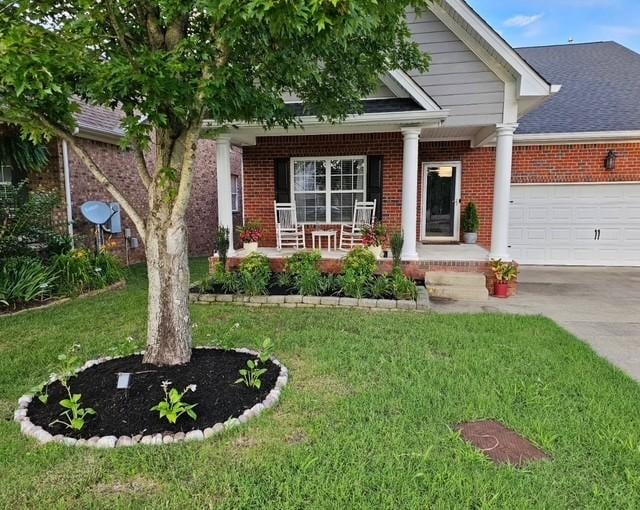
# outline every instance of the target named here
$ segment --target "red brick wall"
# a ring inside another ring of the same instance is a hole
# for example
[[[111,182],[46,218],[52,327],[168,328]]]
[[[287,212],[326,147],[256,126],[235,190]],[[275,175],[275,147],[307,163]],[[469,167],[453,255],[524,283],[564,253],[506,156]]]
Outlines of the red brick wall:
[[[512,182],[516,183],[583,182],[609,182],[640,181],[640,143],[628,143],[616,144],[567,145],[543,146],[515,146],[512,176]],[[609,171],[605,169],[604,161],[610,149],[618,153],[615,171]]]
[[[383,184],[383,218],[386,225],[392,230],[400,229],[402,174],[402,138],[400,133],[373,133],[371,134],[268,137],[258,138],[256,146],[244,147],[244,175],[245,215],[246,219],[260,219],[263,225],[264,233],[261,244],[265,246],[276,246],[274,208],[275,190],[274,160],[278,158],[293,157],[328,156],[382,155],[384,159]]]
[[[467,203],[471,201],[476,203],[480,220],[480,228],[478,234],[478,243],[486,247],[490,246],[493,197],[493,186],[495,167],[495,149],[491,148],[472,149],[469,141],[446,141],[442,142],[420,142],[419,160],[421,169],[423,163],[451,162],[460,161],[462,169],[461,178],[461,196],[462,202],[460,210],[463,211]],[[422,194],[422,170],[419,175],[418,199],[419,209],[423,199]],[[420,239],[421,219],[421,209],[418,213],[418,239]]]
[[[400,133],[374,133],[370,134],[315,136],[268,137],[258,138],[257,146],[244,148],[245,190],[245,213],[247,218],[261,219],[265,230],[262,245],[275,246],[275,230],[273,212],[273,201],[275,196],[274,159],[286,157],[360,155],[384,155],[383,186],[383,221],[390,231],[400,230],[401,226],[402,170],[402,137]],[[495,166],[495,155],[493,149],[472,150],[468,141],[456,142],[424,142],[420,144],[419,158],[421,167],[423,162],[462,161],[462,195],[464,204],[472,199],[477,203],[481,220],[480,243],[489,245],[493,194],[493,174]],[[421,171],[416,185],[418,189],[417,234],[419,239],[420,231],[422,192]]]
[[[344,155],[384,155],[383,221],[391,231],[400,229],[402,185],[402,138],[399,132],[345,135],[273,137],[258,138],[257,146],[244,148],[246,218],[262,219],[265,232],[262,245],[275,246],[273,203],[275,194],[274,171],[274,158],[290,157]],[[514,147],[513,162],[513,183],[640,181],[640,143],[606,144]],[[461,161],[462,170],[461,212],[469,201],[476,202],[480,219],[479,243],[486,247],[490,246],[495,164],[495,148],[471,148],[469,141],[420,142],[419,155],[420,169],[425,162]],[[616,170],[612,172],[604,170],[604,158],[612,147],[618,154]],[[417,186],[418,191],[417,234],[419,240],[421,227],[422,175],[420,170]]]
[[[213,254],[215,234],[217,227],[217,192],[215,164],[215,142],[210,140],[200,140],[198,148],[192,195],[187,215],[187,222],[189,230],[189,251],[191,256],[204,256]],[[80,143],[91,155],[96,162],[124,194],[142,213],[146,215],[147,205],[146,191],[139,181],[132,152],[123,151],[114,145],[82,139]],[[85,237],[88,244],[93,241],[92,227],[83,218],[80,212],[80,205],[88,200],[114,201],[113,199],[93,177],[71,149],[69,151],[73,213],[75,224],[75,233]],[[141,245],[138,249],[130,251],[130,263],[144,262],[144,249],[143,242],[126,213],[122,209],[122,229],[131,228],[133,236],[139,239]],[[241,175],[241,153],[235,149],[232,153],[232,174]],[[124,234],[113,237],[117,245],[116,252],[124,258]],[[62,176],[62,157],[59,143],[57,160],[60,176]],[[60,177],[60,191],[63,195],[62,177]],[[236,220],[240,221],[239,213]]]

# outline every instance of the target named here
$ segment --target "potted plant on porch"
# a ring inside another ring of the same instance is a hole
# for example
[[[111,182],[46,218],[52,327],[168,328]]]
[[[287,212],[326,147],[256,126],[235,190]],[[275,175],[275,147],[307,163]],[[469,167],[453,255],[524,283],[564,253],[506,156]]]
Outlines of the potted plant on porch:
[[[366,225],[361,227],[362,237],[362,242],[374,255],[378,260],[381,256],[382,252],[382,247],[387,237],[386,227],[381,223],[372,226]]]
[[[261,223],[257,220],[250,220],[243,225],[238,227],[239,236],[243,244],[243,248],[247,254],[257,251],[258,243],[262,236],[262,230]]]
[[[498,259],[490,261],[490,266],[495,276],[496,280],[494,284],[494,296],[500,298],[508,298],[509,283],[517,278],[518,272],[516,265],[512,262],[506,262]]]
[[[477,234],[479,227],[479,218],[476,206],[474,202],[469,202],[465,208],[462,221],[463,225],[463,239],[465,244],[475,244],[477,241]]]

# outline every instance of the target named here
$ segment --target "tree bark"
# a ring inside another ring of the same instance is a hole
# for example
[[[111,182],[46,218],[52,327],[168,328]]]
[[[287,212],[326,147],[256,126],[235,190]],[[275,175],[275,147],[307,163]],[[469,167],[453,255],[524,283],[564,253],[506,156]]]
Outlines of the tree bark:
[[[189,307],[189,293],[190,277],[187,248],[187,230],[185,221],[183,217],[171,220],[166,224],[155,219],[149,221],[147,237],[145,245],[148,271],[148,308],[147,345],[143,362],[159,366],[184,364],[189,362],[192,348],[191,325]]]
[[[161,172],[157,170],[148,190],[149,198],[149,216],[147,220],[147,233],[145,244],[148,273],[148,307],[147,346],[143,362],[159,366],[184,364],[190,362],[192,343],[189,298],[190,274],[189,268],[187,228],[185,219],[186,209],[179,197],[184,195],[184,200],[188,201],[192,173],[195,162],[195,150],[199,125],[178,135],[162,132],[158,133],[158,152],[156,156],[156,165],[159,169],[165,167],[180,169],[179,180],[173,184],[173,193],[168,193],[167,183],[162,181]],[[183,183],[188,189],[182,189]],[[195,136],[195,141],[190,140]]]

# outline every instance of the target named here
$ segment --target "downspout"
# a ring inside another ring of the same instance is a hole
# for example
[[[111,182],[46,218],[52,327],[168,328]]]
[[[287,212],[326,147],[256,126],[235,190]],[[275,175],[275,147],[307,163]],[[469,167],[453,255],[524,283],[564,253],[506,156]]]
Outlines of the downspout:
[[[64,139],[62,143],[63,167],[65,195],[66,209],[68,233],[71,239],[71,247],[73,248],[74,241],[73,240],[74,231],[73,226],[73,217],[71,197],[70,170],[67,143]]]

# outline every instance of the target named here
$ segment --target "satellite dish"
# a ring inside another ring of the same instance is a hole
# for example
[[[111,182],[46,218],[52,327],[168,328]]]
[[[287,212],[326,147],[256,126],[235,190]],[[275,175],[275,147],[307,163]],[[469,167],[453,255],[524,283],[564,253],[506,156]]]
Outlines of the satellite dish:
[[[81,212],[88,221],[96,225],[103,225],[109,221],[114,212],[108,204],[100,201],[89,201],[82,204],[80,207]]]

